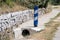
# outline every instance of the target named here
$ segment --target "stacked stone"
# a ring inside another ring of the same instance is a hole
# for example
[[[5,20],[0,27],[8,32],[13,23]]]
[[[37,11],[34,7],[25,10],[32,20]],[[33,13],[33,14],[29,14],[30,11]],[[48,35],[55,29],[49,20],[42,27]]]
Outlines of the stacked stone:
[[[19,25],[25,22],[34,18],[34,11],[32,10],[26,10],[24,11],[20,11],[7,14],[1,15],[0,18],[0,31],[3,31],[7,28],[13,27],[15,25]],[[40,16],[40,10],[38,11],[39,13]]]
[[[28,19],[29,21],[29,13],[30,15],[32,11],[26,10],[25,11],[21,11],[12,13],[6,14],[0,16],[0,32],[1,30],[4,31],[4,29],[12,27],[14,25],[18,24],[22,24],[22,23],[27,21]]]

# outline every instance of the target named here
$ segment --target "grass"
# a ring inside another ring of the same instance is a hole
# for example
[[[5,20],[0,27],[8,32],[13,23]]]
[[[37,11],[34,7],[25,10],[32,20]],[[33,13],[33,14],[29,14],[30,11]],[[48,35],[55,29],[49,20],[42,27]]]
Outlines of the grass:
[[[10,12],[21,11],[28,9],[29,8],[19,5],[18,5],[14,3],[14,5],[11,9],[8,5],[5,4],[1,6],[3,7],[0,7],[0,15],[3,14],[9,13]]]

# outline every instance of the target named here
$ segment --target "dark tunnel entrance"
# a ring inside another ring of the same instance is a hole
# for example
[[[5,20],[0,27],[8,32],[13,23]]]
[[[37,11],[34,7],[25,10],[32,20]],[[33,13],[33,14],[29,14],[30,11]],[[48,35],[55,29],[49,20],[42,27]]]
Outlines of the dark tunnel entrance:
[[[25,28],[22,32],[22,34],[25,38],[25,36],[29,36],[30,34],[30,32],[26,29]]]

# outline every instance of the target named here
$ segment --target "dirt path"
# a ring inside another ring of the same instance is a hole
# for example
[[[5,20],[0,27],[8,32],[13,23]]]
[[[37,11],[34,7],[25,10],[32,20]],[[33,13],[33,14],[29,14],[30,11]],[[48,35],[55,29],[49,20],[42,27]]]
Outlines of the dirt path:
[[[55,34],[55,38],[54,36],[53,40],[60,40],[60,26],[56,29],[58,29]],[[60,22],[60,16],[55,20],[54,21]]]
[[[50,19],[55,17],[60,11],[60,10],[54,9],[52,9],[54,10],[50,13],[43,16],[39,18],[39,22],[38,25],[40,28],[44,28],[44,24],[50,21]],[[24,23],[21,25],[19,26],[21,27],[25,27],[28,26],[26,27],[30,26],[28,27],[33,26],[33,20],[29,20],[31,21],[28,21]],[[19,31],[19,28],[17,28],[13,30],[17,30],[18,29]],[[27,26],[27,24],[28,24],[28,25]],[[34,39],[33,38],[33,40],[34,40]]]
[[[58,29],[56,33],[55,34],[55,38],[54,36],[53,40],[60,40],[60,27],[58,27]]]

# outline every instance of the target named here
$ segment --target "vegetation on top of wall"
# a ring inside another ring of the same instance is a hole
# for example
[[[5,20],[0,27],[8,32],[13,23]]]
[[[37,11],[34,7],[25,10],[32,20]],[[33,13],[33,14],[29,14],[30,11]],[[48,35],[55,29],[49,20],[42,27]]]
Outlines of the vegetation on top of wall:
[[[60,5],[60,0],[50,0],[50,3],[54,5]]]
[[[29,8],[32,8],[36,5],[45,5],[46,0],[0,0],[0,6],[3,5],[4,5],[4,3],[11,7],[13,7],[13,2],[19,5],[21,5],[25,6]],[[49,0],[50,3],[54,5],[60,5],[60,0]]]

